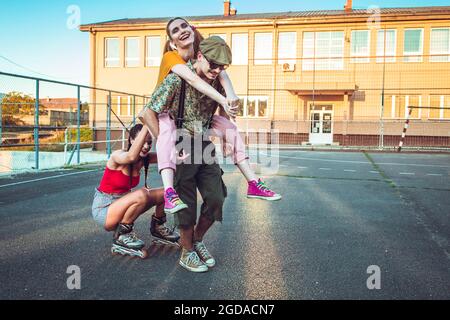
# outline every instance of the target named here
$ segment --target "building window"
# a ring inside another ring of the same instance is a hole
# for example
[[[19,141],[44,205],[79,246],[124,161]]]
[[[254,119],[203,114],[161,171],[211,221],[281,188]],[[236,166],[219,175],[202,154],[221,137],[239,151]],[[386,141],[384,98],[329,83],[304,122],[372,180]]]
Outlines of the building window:
[[[405,97],[405,118],[407,118],[409,113],[409,106],[416,107],[420,107],[421,105],[421,96],[415,95],[408,95],[406,96]],[[421,108],[410,108],[412,109],[410,118],[413,119],[419,119],[421,116],[421,112],[422,112]]]
[[[217,36],[221,38],[226,42],[227,40],[226,41],[226,37],[227,39],[226,34],[211,34],[208,36]]]
[[[421,62],[423,53],[423,29],[405,29],[404,36],[404,62]]]
[[[432,119],[450,119],[450,97],[449,95],[443,96],[445,95],[430,95],[429,104],[433,109],[429,109],[429,118]]]
[[[409,112],[409,106],[415,107],[417,108],[412,108],[410,119],[419,119],[422,114],[422,109],[417,107],[422,107],[422,96],[418,95],[400,95],[398,96],[394,95],[391,96],[387,96],[385,101],[384,118],[388,118],[389,117],[399,119],[407,119]]]
[[[235,65],[247,65],[248,63],[248,34],[232,34],[232,64]]]
[[[370,59],[370,34],[369,30],[355,30],[351,32],[351,57],[357,57],[350,60],[352,63],[368,63]]]
[[[105,38],[105,67],[118,67],[120,66],[119,45],[119,39],[117,38]]]
[[[343,64],[344,50],[344,32],[304,32],[303,37],[303,64],[302,68],[304,71],[319,70],[343,70],[344,62]]]
[[[279,32],[278,53],[278,63],[281,64],[287,63],[292,64],[296,64],[297,52],[297,32]]]
[[[148,36],[150,37],[146,37],[146,66],[149,67],[154,66],[158,66],[160,65],[161,57],[161,40],[160,36]]]
[[[260,118],[264,118],[268,116],[268,96],[247,96],[245,97],[240,97],[240,108],[238,112],[238,116],[243,117]]]
[[[114,113],[118,116],[132,116],[132,97],[130,96],[112,96],[111,99],[111,108]]]
[[[139,45],[139,38],[135,37],[125,38],[125,49],[126,53],[125,58],[125,63],[126,67],[138,67],[140,63],[140,57],[139,52],[140,54]]]
[[[450,28],[440,28],[431,30],[430,51],[430,62],[450,62]]]
[[[376,61],[379,63],[388,62],[396,62],[396,44],[397,46],[396,37],[396,30],[378,30],[377,35],[377,57]]]
[[[254,65],[265,65],[272,64],[272,33],[255,33],[254,57]]]
[[[386,119],[391,118],[395,118],[396,96],[394,95],[386,95],[384,98],[384,103],[383,118]]]

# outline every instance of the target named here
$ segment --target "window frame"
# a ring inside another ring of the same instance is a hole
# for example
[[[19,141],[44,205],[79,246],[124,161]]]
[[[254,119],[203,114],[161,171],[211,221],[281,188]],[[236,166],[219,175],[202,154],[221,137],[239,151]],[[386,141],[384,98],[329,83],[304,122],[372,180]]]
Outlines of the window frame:
[[[397,54],[397,45],[398,41],[397,36],[397,29],[380,29],[382,30],[377,30],[377,34],[376,53],[376,63],[385,63],[383,62],[389,63],[393,63],[397,62],[396,56]],[[394,33],[394,43],[393,47],[394,49],[393,55],[388,55],[387,51],[385,56],[384,54],[385,48],[384,49],[385,44],[383,40],[382,46],[383,44],[383,49],[382,47],[383,52],[379,52],[378,41],[380,32],[383,32],[383,36],[387,31],[393,31]]]
[[[139,68],[141,65],[141,60],[140,53],[141,49],[140,46],[141,44],[140,37],[136,36],[131,36],[129,37],[125,37],[124,40],[125,46],[124,44],[125,55],[124,64],[126,68]],[[128,41],[130,40],[137,40],[137,58],[132,58],[128,57]],[[137,64],[135,65],[129,65],[129,60],[136,61],[137,61]]]
[[[431,28],[430,33],[430,56],[429,61],[432,63],[441,63],[450,62],[450,27],[434,27],[436,28]],[[433,52],[432,43],[432,32],[436,30],[447,30],[448,32],[448,45],[447,52]],[[433,55],[437,55],[436,58],[440,56],[438,55],[447,55],[447,61],[443,60],[444,61],[433,60]]]
[[[278,46],[277,51],[278,65],[282,65],[285,63],[291,63],[296,64],[297,57],[298,51],[297,53],[298,39],[297,31],[282,31],[278,33]],[[291,56],[280,58],[280,51],[281,45],[280,47],[281,39],[281,35],[283,34],[293,34],[294,36],[294,56],[291,57]]]
[[[274,61],[273,60],[273,32],[255,32],[254,35],[253,57],[253,64],[256,65],[272,65]],[[257,40],[258,36],[260,36],[263,35],[270,36],[270,44],[271,42],[270,50],[265,50],[257,51]],[[257,57],[257,53],[261,55],[260,51],[261,53],[268,54],[267,58],[266,56],[261,57],[261,58]],[[269,53],[270,51],[270,55],[269,57]]]
[[[233,51],[234,51],[234,45],[233,36],[242,36],[243,39],[244,37],[246,41],[246,45],[247,55],[242,64],[241,61],[235,62],[235,58],[234,58],[233,59],[232,66],[238,65],[243,66],[247,66],[249,63],[249,34],[247,33],[232,33],[231,36],[231,46],[233,58],[236,56]]]
[[[352,30],[351,32],[350,43],[350,54],[351,60],[350,58],[350,63],[370,63],[371,42],[371,30],[367,29],[360,29],[356,30]],[[357,54],[353,52],[353,48],[354,34],[356,33],[360,33],[363,32],[367,33],[367,41],[366,45],[367,49],[367,53],[365,54]]]
[[[313,71],[343,71],[345,68],[344,62],[345,54],[345,33],[342,29],[341,31],[303,31],[302,40],[303,40],[302,47],[302,72]],[[328,49],[330,52],[333,47],[331,45],[335,39],[333,39],[332,34],[337,34],[340,33],[340,48],[339,48],[342,52],[340,56],[334,55],[329,52],[328,56],[317,55],[317,45],[318,39],[317,34],[329,34],[328,45],[329,43]],[[308,48],[305,44],[306,39],[305,35],[309,33],[313,35],[312,40],[313,46],[311,55],[305,54],[306,50],[312,48]],[[322,64],[318,64],[322,61],[326,62]],[[318,57],[319,63],[317,60]]]
[[[104,40],[104,67],[107,68],[119,68],[121,67],[120,62],[120,38],[118,37],[105,37]],[[108,56],[109,52],[108,47],[108,41],[113,40],[117,41],[118,46],[117,47],[117,57],[110,57]],[[111,61],[117,61],[117,65],[107,65],[109,64],[107,63]]]
[[[242,116],[238,116],[238,118],[245,119],[267,119],[269,116],[269,96],[240,96],[238,97],[244,101],[244,105],[242,106],[243,110],[243,114]],[[254,116],[248,115],[248,102],[251,98],[255,100],[255,114]],[[259,116],[259,109],[260,101],[263,101],[264,99],[267,103],[266,110],[266,114],[263,116]]]
[[[159,67],[161,62],[162,57],[161,46],[161,36],[159,35],[148,35],[146,36],[145,37],[145,67],[151,68],[152,67]],[[150,52],[149,39],[158,39],[158,45],[159,49],[158,56],[153,56],[152,58],[149,54]],[[149,63],[150,58],[151,59],[157,63],[154,64],[149,64]]]
[[[403,31],[403,36],[404,34],[403,41],[403,62],[408,63],[414,63],[423,62],[424,44],[424,28],[405,28]],[[408,31],[412,31],[415,30],[420,30],[421,32],[420,45],[421,49],[419,53],[413,53],[407,52],[405,51],[406,39],[406,32]],[[409,61],[409,59],[413,58],[413,59],[417,57],[418,59],[416,60],[418,61],[414,60]]]

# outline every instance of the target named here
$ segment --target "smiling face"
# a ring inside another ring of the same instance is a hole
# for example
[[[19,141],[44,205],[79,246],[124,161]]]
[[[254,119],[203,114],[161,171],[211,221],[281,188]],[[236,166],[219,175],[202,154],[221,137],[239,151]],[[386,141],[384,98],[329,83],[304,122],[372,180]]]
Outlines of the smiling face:
[[[205,56],[200,52],[198,52],[197,57],[197,63],[199,71],[208,79],[213,80],[217,78],[221,72],[223,70],[227,68],[227,65],[220,65],[213,63],[209,62]]]
[[[152,137],[149,135],[148,135],[144,144],[139,154],[141,158],[142,157],[146,157],[150,151],[152,146]],[[134,142],[134,139],[130,139],[130,141],[133,145]]]
[[[169,36],[173,44],[178,48],[186,48],[194,44],[194,32],[189,24],[185,20],[181,19],[177,19],[172,21],[168,27]]]

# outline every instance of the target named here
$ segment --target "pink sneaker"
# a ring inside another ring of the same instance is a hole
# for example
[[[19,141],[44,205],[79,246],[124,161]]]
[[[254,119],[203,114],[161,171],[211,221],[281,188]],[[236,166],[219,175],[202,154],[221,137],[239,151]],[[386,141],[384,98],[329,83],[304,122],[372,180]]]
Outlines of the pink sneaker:
[[[179,197],[176,191],[172,188],[169,188],[165,191],[164,196],[165,204],[164,208],[164,212],[167,213],[173,214],[179,211],[188,207]]]
[[[279,200],[283,197],[282,196],[278,194],[275,193],[266,186],[263,180],[259,179],[258,180],[258,181],[253,180],[253,181],[248,182],[248,185],[247,198],[255,198],[272,201]]]

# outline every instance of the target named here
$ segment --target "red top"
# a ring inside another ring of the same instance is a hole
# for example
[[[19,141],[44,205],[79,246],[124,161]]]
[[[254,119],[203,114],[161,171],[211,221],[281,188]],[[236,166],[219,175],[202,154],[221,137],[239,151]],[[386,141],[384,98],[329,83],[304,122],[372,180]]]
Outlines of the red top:
[[[107,167],[106,166],[102,179],[98,188],[99,191],[110,194],[121,194],[129,192],[133,188],[139,184],[140,176],[133,176],[131,182],[130,186],[130,176],[125,175],[121,170],[113,170]]]

